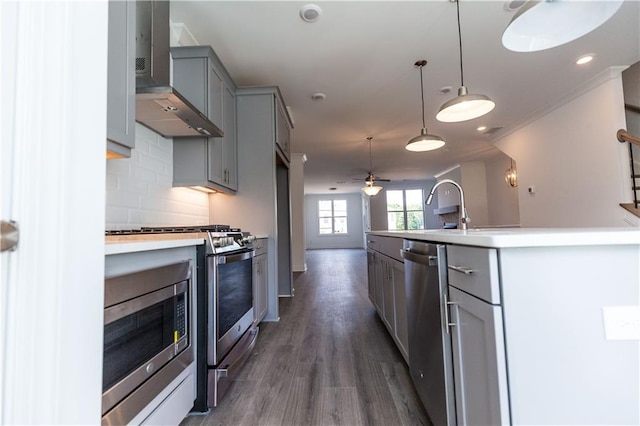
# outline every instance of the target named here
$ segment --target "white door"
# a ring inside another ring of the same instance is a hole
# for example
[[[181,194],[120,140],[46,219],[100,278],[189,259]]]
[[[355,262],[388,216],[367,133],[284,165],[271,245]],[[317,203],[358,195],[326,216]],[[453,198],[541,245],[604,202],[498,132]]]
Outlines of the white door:
[[[104,261],[107,23],[107,1],[80,2],[74,1],[47,2],[3,1],[0,5],[2,40],[0,139],[0,220],[16,220],[21,231],[17,250],[0,253],[0,424],[95,424],[100,423]]]

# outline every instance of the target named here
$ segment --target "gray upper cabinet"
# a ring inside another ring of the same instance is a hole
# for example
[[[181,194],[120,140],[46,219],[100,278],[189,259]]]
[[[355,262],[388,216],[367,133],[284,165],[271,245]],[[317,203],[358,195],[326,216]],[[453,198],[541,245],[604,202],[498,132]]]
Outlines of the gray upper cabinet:
[[[228,193],[235,193],[238,187],[237,170],[237,137],[236,100],[235,95],[237,87],[215,53],[210,46],[171,47],[173,62],[173,86],[195,106],[199,109],[217,126],[225,133],[222,138],[186,138],[174,139],[174,155],[173,186],[197,186]]]
[[[280,98],[276,96],[275,98],[277,115],[276,118],[276,145],[280,150],[288,162],[290,160],[290,131],[293,126],[290,120],[290,117],[286,111],[286,108]]]
[[[110,158],[130,157],[132,149],[135,145],[135,15],[136,11],[135,2],[127,2],[112,0],[109,3],[108,34],[108,83],[107,106],[107,151]]]

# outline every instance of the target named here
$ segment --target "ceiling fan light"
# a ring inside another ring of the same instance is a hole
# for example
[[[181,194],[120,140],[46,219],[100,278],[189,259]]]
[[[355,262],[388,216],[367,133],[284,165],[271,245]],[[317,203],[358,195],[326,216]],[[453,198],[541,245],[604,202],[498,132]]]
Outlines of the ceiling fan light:
[[[406,150],[414,152],[422,152],[434,150],[438,149],[445,145],[444,140],[439,136],[428,134],[426,128],[422,128],[420,135],[411,139],[405,146]]]
[[[479,94],[468,94],[466,86],[461,86],[458,90],[458,96],[448,101],[441,106],[439,111],[436,115],[437,120],[443,122],[460,122],[470,120],[485,115],[494,109],[495,104],[490,98],[485,95]]]
[[[556,47],[574,40],[594,30],[613,16],[622,5],[623,0],[594,1],[584,1],[558,0],[546,1],[530,0],[519,9],[503,33],[502,42],[504,47],[510,50],[518,52],[533,52]]]
[[[378,194],[383,188],[380,186],[375,186],[372,184],[361,188],[361,189],[366,195],[370,196],[374,196]]]

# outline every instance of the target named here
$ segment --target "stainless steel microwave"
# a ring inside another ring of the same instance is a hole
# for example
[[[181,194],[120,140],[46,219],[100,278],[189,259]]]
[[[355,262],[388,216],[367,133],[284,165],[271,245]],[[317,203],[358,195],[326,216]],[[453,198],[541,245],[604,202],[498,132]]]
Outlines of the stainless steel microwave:
[[[127,423],[193,361],[193,352],[190,339],[190,319],[191,261],[177,263],[111,278],[105,280],[104,336],[103,349],[103,391],[102,404],[103,424]]]

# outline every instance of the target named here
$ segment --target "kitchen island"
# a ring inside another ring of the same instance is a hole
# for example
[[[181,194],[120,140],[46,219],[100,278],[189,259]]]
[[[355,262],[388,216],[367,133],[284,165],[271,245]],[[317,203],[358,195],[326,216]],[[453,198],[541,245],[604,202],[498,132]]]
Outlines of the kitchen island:
[[[504,229],[395,231],[375,231],[367,234],[377,247],[397,246],[400,240],[422,241],[444,246],[443,276],[445,292],[440,306],[430,306],[442,312],[443,336],[450,340],[454,382],[456,424],[638,424],[640,420],[640,317],[640,230],[621,228],[519,229]]]

